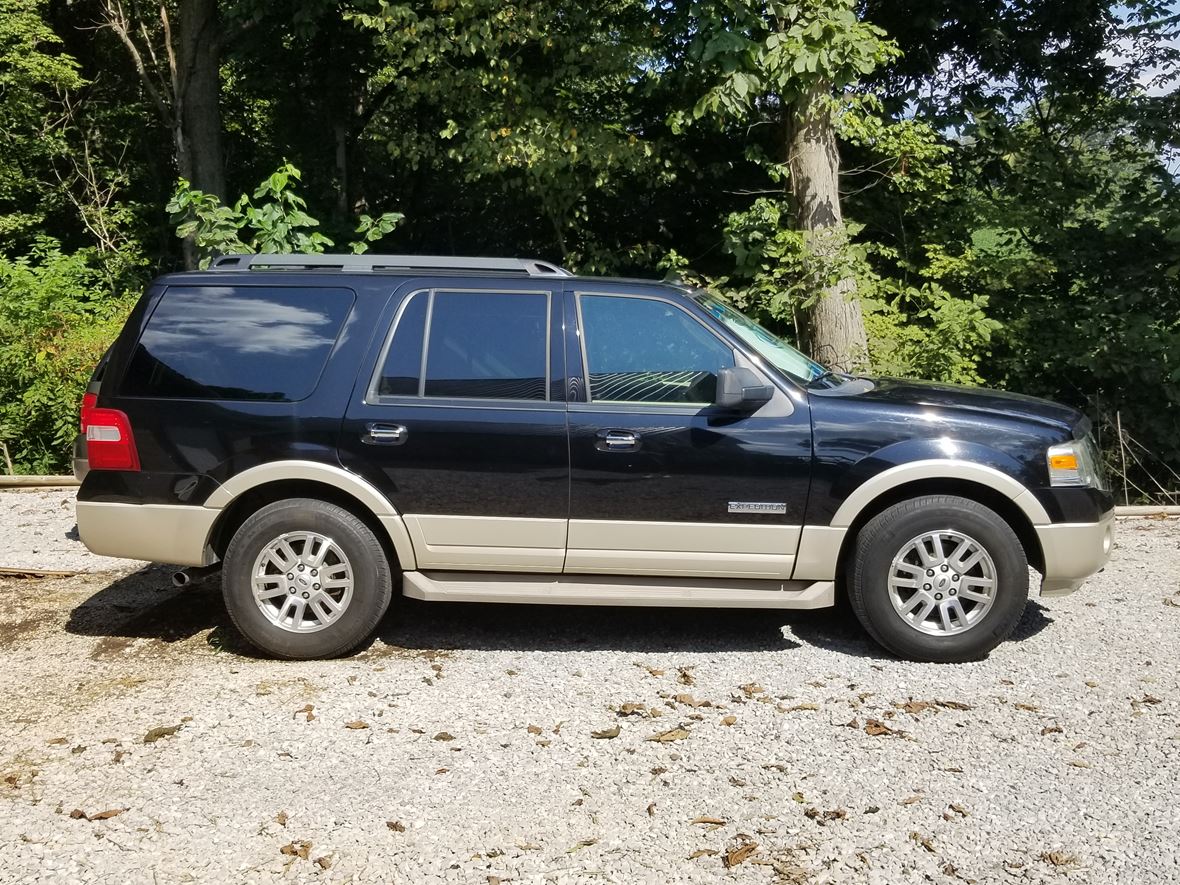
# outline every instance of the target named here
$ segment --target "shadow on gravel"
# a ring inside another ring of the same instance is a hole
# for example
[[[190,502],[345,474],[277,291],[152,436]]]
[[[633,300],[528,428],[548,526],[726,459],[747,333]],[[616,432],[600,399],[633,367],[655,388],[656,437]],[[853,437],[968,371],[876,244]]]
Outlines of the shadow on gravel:
[[[464,603],[427,603],[398,596],[373,638],[359,651],[380,656],[385,649],[425,652],[464,650],[676,652],[711,651],[789,651],[805,644],[840,654],[882,660],[891,657],[870,640],[847,608],[791,612],[749,609],[658,608]],[[171,587],[169,567],[147,567],[113,582],[72,610],[66,628],[70,633],[101,638],[92,655],[97,658],[120,654],[136,640],[145,639],[167,644],[185,641],[209,630],[207,643],[216,649],[252,657],[257,655],[231,626],[222,600],[219,576],[214,576],[185,590]],[[1031,600],[1011,639],[1017,641],[1028,640],[1053,622],[1042,605]]]
[[[136,640],[146,639],[168,644],[184,641],[212,628],[218,634],[228,634],[229,620],[222,601],[219,582],[215,579],[184,589],[174,588],[171,583],[172,568],[164,566],[148,566],[112,582],[72,610],[66,624],[66,630],[72,634],[102,638],[91,654],[96,659],[120,654]]]

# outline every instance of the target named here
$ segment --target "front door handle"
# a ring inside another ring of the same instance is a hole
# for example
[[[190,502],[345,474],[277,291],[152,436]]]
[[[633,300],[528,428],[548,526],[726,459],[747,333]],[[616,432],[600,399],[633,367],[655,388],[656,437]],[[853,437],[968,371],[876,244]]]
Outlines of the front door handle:
[[[597,433],[596,449],[605,452],[632,452],[638,450],[640,443],[640,434],[632,430],[602,430]]]
[[[405,426],[396,424],[374,422],[366,424],[366,431],[361,434],[361,441],[366,444],[377,445],[402,445],[408,437],[408,431]]]

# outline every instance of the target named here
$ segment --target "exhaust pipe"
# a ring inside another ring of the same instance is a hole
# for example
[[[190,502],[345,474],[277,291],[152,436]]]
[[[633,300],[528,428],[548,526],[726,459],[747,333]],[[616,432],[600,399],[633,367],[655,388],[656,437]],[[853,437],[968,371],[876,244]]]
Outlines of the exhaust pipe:
[[[212,574],[221,570],[222,566],[221,561],[211,565],[187,568],[176,571],[172,577],[173,586],[177,588],[183,588],[202,580]]]

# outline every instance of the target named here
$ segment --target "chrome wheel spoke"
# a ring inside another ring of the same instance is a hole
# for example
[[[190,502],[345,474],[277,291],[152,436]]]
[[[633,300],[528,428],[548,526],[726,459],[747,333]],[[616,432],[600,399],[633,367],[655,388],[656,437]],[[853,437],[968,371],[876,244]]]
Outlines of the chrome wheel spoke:
[[[981,543],[962,532],[950,528],[922,533],[902,546],[891,563],[887,584],[888,595],[895,611],[912,628],[930,635],[953,635],[970,629],[980,622],[994,604],[997,575],[994,561]]]
[[[354,590],[354,578],[351,564],[340,546],[330,537],[314,532],[286,532],[264,546],[255,560],[252,583],[252,593],[256,604],[270,623],[284,630],[300,633],[315,632],[335,623],[351,603]]]

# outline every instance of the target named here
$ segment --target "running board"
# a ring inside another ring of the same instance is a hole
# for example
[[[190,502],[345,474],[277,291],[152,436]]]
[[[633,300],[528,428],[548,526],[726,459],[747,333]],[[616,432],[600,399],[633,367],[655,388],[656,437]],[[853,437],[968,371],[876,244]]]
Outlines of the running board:
[[[510,574],[482,572],[405,571],[403,575],[403,595],[427,601],[570,604],[577,605],[720,607],[745,608],[810,609],[832,606],[834,602],[834,583],[830,581],[811,582],[743,579],[679,578],[650,578],[641,580],[602,575]]]

